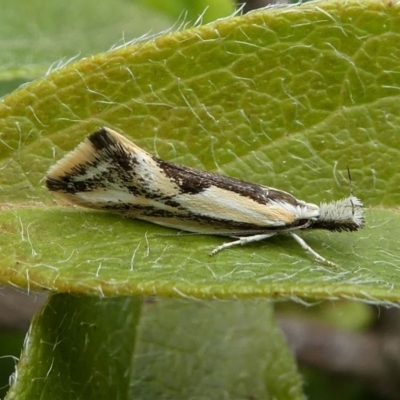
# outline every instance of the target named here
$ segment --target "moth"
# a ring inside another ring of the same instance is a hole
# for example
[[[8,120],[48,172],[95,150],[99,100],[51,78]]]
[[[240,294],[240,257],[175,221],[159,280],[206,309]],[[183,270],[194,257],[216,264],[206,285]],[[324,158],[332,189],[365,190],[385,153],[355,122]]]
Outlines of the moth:
[[[46,181],[47,188],[75,204],[86,207],[114,212],[167,227],[200,234],[227,236],[236,239],[214,248],[210,255],[233,246],[264,240],[278,234],[286,233],[292,236],[302,248],[309,252],[318,260],[331,265],[335,265],[318,254],[295,232],[307,229],[322,229],[339,232],[344,231],[354,232],[364,226],[364,210],[362,202],[351,193],[348,198],[318,205],[299,200],[285,191],[249,182],[164,161],[150,154],[136,145],[120,134],[108,128],[103,127],[89,136],[71,152],[49,169]]]

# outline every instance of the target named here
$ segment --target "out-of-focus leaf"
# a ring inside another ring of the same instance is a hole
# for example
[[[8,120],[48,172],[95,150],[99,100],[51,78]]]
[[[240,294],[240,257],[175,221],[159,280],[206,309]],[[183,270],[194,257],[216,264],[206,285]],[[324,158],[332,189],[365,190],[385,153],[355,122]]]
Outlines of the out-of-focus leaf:
[[[198,302],[187,300],[148,299],[139,322],[140,302],[137,298],[126,298],[98,299],[87,296],[53,295],[43,310],[34,320],[15,377],[16,381],[8,394],[7,399],[39,398],[44,399],[141,399],[247,399],[252,398],[302,400],[301,381],[293,363],[292,357],[275,324],[270,304],[266,301]]]

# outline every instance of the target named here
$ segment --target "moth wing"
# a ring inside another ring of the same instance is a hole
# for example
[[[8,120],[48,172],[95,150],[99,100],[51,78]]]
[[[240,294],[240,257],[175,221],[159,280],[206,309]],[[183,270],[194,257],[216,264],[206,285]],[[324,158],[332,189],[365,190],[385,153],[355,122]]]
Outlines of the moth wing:
[[[131,217],[147,220],[161,225],[194,232],[235,232],[256,231],[291,226],[301,219],[307,220],[320,214],[318,207],[304,202],[283,191],[163,161],[151,155],[118,133],[105,127],[90,136],[73,151],[68,154],[49,170],[46,182],[48,188],[75,203],[86,207],[119,212]]]

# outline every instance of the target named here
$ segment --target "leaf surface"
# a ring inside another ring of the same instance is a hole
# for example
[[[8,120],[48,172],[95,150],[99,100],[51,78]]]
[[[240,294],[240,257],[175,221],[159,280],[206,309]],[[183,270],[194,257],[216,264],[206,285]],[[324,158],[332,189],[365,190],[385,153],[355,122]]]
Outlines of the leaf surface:
[[[398,71],[399,6],[374,1],[341,3],[329,1],[295,7],[274,8],[167,35],[80,60],[24,87],[5,98],[0,105],[1,232],[0,282],[25,287],[75,293],[184,295],[203,298],[255,297],[319,299],[345,297],[382,301],[398,301],[398,280],[394,273],[399,252],[395,233],[399,226],[399,215],[395,207],[399,203],[397,154],[399,147],[397,128],[399,124],[398,101],[400,78]],[[58,201],[44,188],[43,181],[48,168],[99,126],[108,126],[124,133],[142,147],[166,160],[221,173],[289,191],[298,198],[317,203],[347,196],[349,189],[346,166],[351,168],[355,194],[364,201],[367,209],[367,227],[358,233],[304,232],[303,236],[316,251],[340,265],[339,269],[330,269],[317,263],[291,240],[283,236],[264,242],[224,251],[212,258],[206,254],[228,238],[193,236],[176,237],[176,232],[142,222],[76,208]]]

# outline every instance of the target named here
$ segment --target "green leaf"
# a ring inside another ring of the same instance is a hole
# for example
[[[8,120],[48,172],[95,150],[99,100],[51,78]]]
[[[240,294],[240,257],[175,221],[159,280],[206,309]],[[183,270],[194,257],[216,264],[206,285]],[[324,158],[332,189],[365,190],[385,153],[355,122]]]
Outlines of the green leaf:
[[[104,300],[88,296],[80,297],[69,295],[52,295],[48,303],[33,321],[14,379],[15,383],[7,395],[6,399],[73,399],[119,399],[128,392],[129,379],[126,379],[129,374],[135,342],[135,334],[142,302],[136,297],[108,299]]]
[[[139,321],[140,301],[135,297],[125,298],[98,299],[87,296],[53,295],[46,306],[33,322],[24,352],[21,358],[15,383],[8,394],[7,399],[31,398],[58,399],[183,399],[195,398],[202,399],[247,399],[252,398],[294,400],[303,398],[300,379],[294,367],[292,357],[276,327],[270,305],[268,301],[196,302],[185,300],[173,300],[149,299],[143,307],[143,315]]]
[[[17,79],[27,79],[40,76],[48,70],[50,65],[54,66],[65,64],[67,60],[99,52],[153,30],[153,33],[169,28],[175,20],[142,6],[136,2],[129,2],[122,0],[104,0],[100,2],[95,0],[70,0],[67,4],[62,0],[43,1],[39,0],[2,0],[0,18],[0,35],[2,39],[0,57],[0,82]]]
[[[207,253],[214,246],[229,239],[198,236],[178,236],[166,229],[154,228],[158,235],[149,235],[154,226],[138,221],[126,221],[114,215],[58,208],[43,210],[30,208],[23,210],[10,210],[2,213],[4,234],[0,238],[0,247],[5,250],[8,246],[13,250],[4,253],[1,281],[22,287],[26,285],[31,289],[44,289],[67,292],[107,295],[145,295],[178,296],[182,295],[201,298],[255,297],[322,299],[348,296],[385,301],[396,301],[398,295],[396,291],[388,291],[389,285],[394,284],[393,271],[387,268],[397,250],[397,241],[393,234],[400,222],[397,216],[383,210],[368,212],[367,219],[380,239],[379,247],[370,245],[371,239],[365,231],[359,234],[328,234],[311,232],[303,235],[314,248],[321,248],[325,256],[345,265],[337,269],[317,265],[290,237],[279,237],[269,241],[229,250],[210,258]],[[368,259],[379,260],[373,270],[373,280]],[[362,268],[364,262],[369,269]],[[381,221],[388,221],[381,227]]]
[[[226,17],[230,15],[234,12],[234,1],[230,0],[199,0],[195,1],[187,0],[171,0],[167,1],[159,0],[141,0],[141,3],[145,6],[159,10],[168,15],[175,20],[184,17],[188,22],[193,24],[195,22],[201,17],[202,23],[206,23],[214,20],[218,18]]]
[[[393,234],[399,226],[399,213],[391,208],[399,202],[397,164],[392,161],[398,151],[398,112],[399,8],[376,1],[343,3],[329,1],[295,7],[270,9],[171,34],[88,58],[67,66],[11,94],[0,104],[1,160],[1,242],[0,281],[23,287],[80,293],[185,295],[203,298],[262,297],[312,299],[348,297],[380,301],[397,301],[398,297],[392,266],[400,251]],[[355,192],[367,205],[367,228],[359,233],[308,232],[303,235],[314,249],[341,266],[334,270],[318,264],[289,238],[281,236],[264,242],[224,251],[212,258],[206,254],[229,238],[194,236],[176,237],[175,232],[146,223],[62,205],[42,186],[46,170],[66,152],[71,150],[90,132],[103,124],[124,132],[139,145],[164,159],[237,177],[290,191],[299,198],[314,202],[347,196],[349,191],[346,166],[350,166],[356,186]]]
[[[5,332],[1,326],[0,337],[0,395],[2,400],[7,392],[10,379],[10,374],[15,368],[16,361],[19,356],[24,342],[24,338],[25,334],[21,332],[17,333],[13,332]],[[4,316],[4,307],[2,307],[2,312]]]

